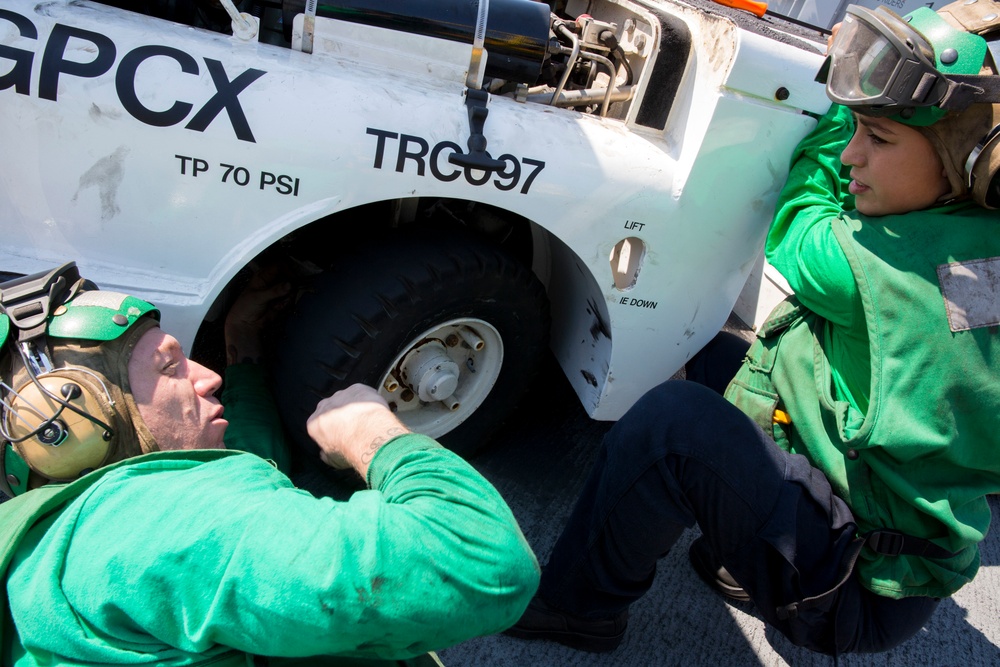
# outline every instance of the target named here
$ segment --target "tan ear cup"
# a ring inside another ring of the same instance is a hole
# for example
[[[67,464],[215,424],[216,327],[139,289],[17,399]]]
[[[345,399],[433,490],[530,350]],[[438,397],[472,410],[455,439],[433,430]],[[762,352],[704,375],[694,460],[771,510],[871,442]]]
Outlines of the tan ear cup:
[[[7,398],[11,408],[5,410],[5,429],[15,440],[29,434],[58,412],[58,417],[40,433],[13,444],[18,453],[33,470],[45,477],[54,480],[71,480],[102,465],[107,458],[111,447],[111,434],[102,426],[72,410],[65,408],[59,414],[60,404],[44,392],[33,382],[29,382]],[[38,380],[46,390],[107,425],[114,427],[113,415],[106,390],[97,379],[81,371],[61,370],[43,376]]]
[[[987,208],[994,209],[1000,207],[1000,154],[1000,125],[997,125],[976,147],[968,158],[966,168],[969,173],[972,184],[971,194],[974,201]]]

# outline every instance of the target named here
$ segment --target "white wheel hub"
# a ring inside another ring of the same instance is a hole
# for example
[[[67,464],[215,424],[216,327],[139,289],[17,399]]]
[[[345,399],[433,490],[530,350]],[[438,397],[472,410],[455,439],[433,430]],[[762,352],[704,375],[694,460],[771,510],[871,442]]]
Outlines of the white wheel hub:
[[[467,419],[481,406],[498,378],[503,362],[503,342],[497,330],[487,322],[473,318],[460,318],[443,323],[424,332],[412,340],[393,361],[380,384],[379,391],[403,422],[412,430],[433,437],[439,437],[451,431]]]
[[[435,339],[414,348],[405,357],[400,367],[400,379],[418,395],[422,402],[443,401],[452,396],[458,386],[460,370],[458,366],[448,355],[443,343]]]

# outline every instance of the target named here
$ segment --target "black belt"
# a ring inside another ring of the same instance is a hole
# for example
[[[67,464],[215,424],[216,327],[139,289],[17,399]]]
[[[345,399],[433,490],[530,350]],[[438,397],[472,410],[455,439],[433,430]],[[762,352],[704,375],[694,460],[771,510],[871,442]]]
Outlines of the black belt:
[[[783,620],[794,619],[801,610],[817,606],[836,593],[839,588],[850,578],[862,548],[866,546],[876,553],[889,556],[907,555],[938,559],[954,558],[959,552],[950,552],[928,540],[905,534],[899,531],[888,529],[869,531],[855,540],[848,555],[844,562],[846,566],[834,586],[824,593],[782,606],[776,608],[777,618]]]
[[[877,553],[891,556],[906,555],[940,559],[951,558],[959,554],[948,551],[929,540],[908,535],[895,530],[882,529],[869,532],[863,537],[865,545]]]

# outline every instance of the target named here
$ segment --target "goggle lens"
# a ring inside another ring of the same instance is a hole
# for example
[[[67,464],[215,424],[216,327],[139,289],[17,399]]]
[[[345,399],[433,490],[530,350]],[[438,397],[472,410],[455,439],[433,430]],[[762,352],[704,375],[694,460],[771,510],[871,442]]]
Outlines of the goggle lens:
[[[881,100],[890,90],[894,76],[903,58],[894,44],[881,34],[866,24],[848,16],[831,48],[832,61],[828,85],[831,92],[846,103]]]

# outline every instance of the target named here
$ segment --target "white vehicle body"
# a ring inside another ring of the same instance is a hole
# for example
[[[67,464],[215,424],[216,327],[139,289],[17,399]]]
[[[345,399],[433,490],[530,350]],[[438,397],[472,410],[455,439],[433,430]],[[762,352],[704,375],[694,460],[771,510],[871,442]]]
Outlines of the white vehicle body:
[[[302,230],[322,225],[332,245],[349,229],[351,239],[365,234],[365,225],[343,214],[375,202],[390,202],[397,224],[419,229],[413,202],[445,198],[506,212],[531,232],[530,268],[545,286],[552,318],[550,345],[588,413],[595,419],[616,420],[648,389],[669,377],[722,327],[755,264],[793,148],[829,104],[814,76],[822,61],[823,37],[787,34],[788,25],[711,5],[664,0],[569,2],[565,11],[613,23],[635,73],[629,101],[614,104],[606,117],[494,93],[489,100],[484,132],[490,154],[520,165],[517,177],[459,168],[447,156],[465,149],[471,126],[464,96],[473,45],[316,17],[312,53],[300,51],[303,21],[300,14],[292,47],[239,38],[86,1],[5,0],[0,11],[0,142],[6,156],[0,169],[0,272],[31,274],[73,259],[101,288],[136,293],[160,307],[164,326],[190,350],[199,329],[236,275],[270,246]],[[648,106],[662,82],[653,72],[675,60],[677,89],[658,114]],[[667,32],[687,32],[687,52],[670,53]]]

